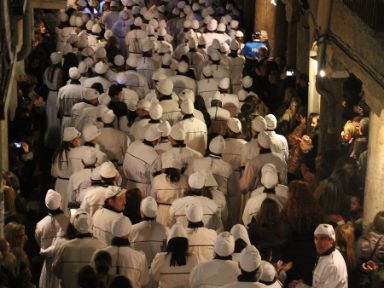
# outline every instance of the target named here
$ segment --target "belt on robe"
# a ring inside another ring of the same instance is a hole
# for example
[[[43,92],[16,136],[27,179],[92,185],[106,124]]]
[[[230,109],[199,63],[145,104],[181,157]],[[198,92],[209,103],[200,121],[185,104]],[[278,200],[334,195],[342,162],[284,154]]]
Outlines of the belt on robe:
[[[150,185],[152,183],[145,183],[137,181],[132,179],[128,179],[129,182],[132,182],[140,184]]]
[[[72,115],[66,114],[64,114],[63,117],[72,117]]]
[[[173,204],[167,203],[157,202],[158,205],[170,206]]]
[[[58,90],[50,89],[49,90],[49,91],[58,92]]]
[[[69,178],[62,177],[58,176],[57,178],[56,176],[56,179],[67,180],[69,180]]]

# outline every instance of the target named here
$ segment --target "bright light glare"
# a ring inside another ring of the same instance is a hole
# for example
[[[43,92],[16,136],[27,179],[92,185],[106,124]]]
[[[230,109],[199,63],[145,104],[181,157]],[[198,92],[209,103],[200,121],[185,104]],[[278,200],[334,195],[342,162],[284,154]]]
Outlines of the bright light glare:
[[[272,0],[270,1],[272,5],[277,6],[276,0]]]
[[[322,79],[324,76],[325,78],[326,74],[324,70],[320,70],[319,74]]]

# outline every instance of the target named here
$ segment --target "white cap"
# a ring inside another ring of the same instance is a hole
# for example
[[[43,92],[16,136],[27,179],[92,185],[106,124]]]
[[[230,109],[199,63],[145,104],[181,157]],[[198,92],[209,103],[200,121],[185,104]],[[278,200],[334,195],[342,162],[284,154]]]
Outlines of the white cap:
[[[144,216],[152,218],[156,217],[158,208],[158,206],[155,199],[153,197],[149,196],[145,198],[141,201],[140,209],[144,215]]]
[[[148,24],[149,25],[153,27],[155,28],[153,29],[158,29],[159,27],[159,23],[157,19],[154,18],[150,20]]]
[[[100,134],[101,133],[98,127],[94,125],[88,125],[83,128],[82,135],[85,142],[89,142],[97,138]]]
[[[200,25],[198,20],[197,19],[193,19],[195,20],[192,20],[192,29],[196,30],[199,29]]]
[[[90,47],[85,47],[82,51],[82,55],[86,57],[90,57],[94,56],[94,50]]]
[[[171,129],[170,136],[172,138],[177,141],[184,141],[185,139],[185,132],[181,125],[173,125]]]
[[[73,52],[73,50],[72,46],[68,43],[66,44],[65,44],[62,50],[62,54],[65,55],[66,55]]]
[[[240,133],[242,130],[242,125],[239,119],[237,118],[233,118],[228,119],[227,124],[228,128],[233,132],[236,133]]]
[[[115,115],[113,111],[114,110],[109,109],[103,113],[101,117],[102,122],[106,124],[108,124],[112,123],[115,119]]]
[[[204,37],[202,36],[198,38],[198,45],[206,45],[206,41]]]
[[[203,67],[202,74],[206,77],[211,77],[212,75],[212,69],[210,65],[207,65]]]
[[[194,110],[194,106],[193,102],[189,99],[187,99],[183,101],[180,106],[181,106],[181,111],[185,114],[193,114]]]
[[[229,89],[230,85],[230,79],[227,77],[223,78],[222,78],[219,83],[219,88],[225,90]]]
[[[256,131],[257,132],[265,131],[267,127],[267,123],[264,117],[260,116],[256,116],[252,121],[251,123],[252,129]]]
[[[222,101],[222,97],[220,92],[218,91],[216,91],[213,95],[211,102],[213,100],[217,100]]]
[[[177,70],[181,73],[186,73],[188,70],[188,63],[184,61],[180,61],[177,65]]]
[[[81,136],[81,133],[74,127],[65,127],[63,134],[63,141],[68,142],[73,140]]]
[[[84,24],[84,22],[82,18],[80,17],[76,17],[75,20],[75,26],[80,27]]]
[[[210,19],[209,24],[208,22],[207,27],[208,31],[212,32],[216,30],[218,25],[218,24],[217,20],[213,19]]]
[[[106,106],[102,106],[99,108],[107,106],[111,101],[111,97],[106,93],[101,93],[103,94],[99,94],[98,100],[99,104],[104,105]],[[100,116],[98,117],[102,116],[105,111],[102,109],[98,111]]]
[[[119,6],[120,2],[121,1],[116,1],[114,0],[110,2],[110,7],[115,7]]]
[[[128,235],[131,232],[132,224],[128,217],[124,216],[121,216],[112,222],[111,228],[111,232],[113,236],[118,237],[124,237]]]
[[[81,157],[82,161],[84,164],[85,165],[91,165],[96,163],[97,159],[96,154],[94,150],[87,149]]]
[[[211,60],[214,61],[220,61],[220,54],[217,52],[215,51],[211,53],[210,56]]]
[[[173,86],[174,86],[173,82],[169,79],[165,79],[163,80],[162,80],[158,83],[157,83],[156,87],[159,92],[163,95],[165,95],[167,96],[172,94],[173,90]]]
[[[148,39],[144,41],[142,45],[142,52],[147,52],[153,49],[153,42]]]
[[[164,122],[163,120],[163,122],[159,124],[158,128],[161,132],[161,137],[168,137],[170,135],[171,131],[171,126],[169,122],[165,120]]]
[[[78,68],[76,67],[71,67],[69,70],[69,76],[71,79],[75,79],[75,80],[79,79],[81,75]]]
[[[329,224],[319,224],[314,232],[314,234],[315,236],[320,235],[325,235],[327,236],[334,241],[336,240],[335,232],[333,226]]]
[[[58,16],[60,22],[67,22],[68,20],[68,15],[64,10],[60,10]]]
[[[105,74],[108,70],[108,65],[106,63],[99,61],[101,62],[96,63],[95,68],[95,72],[98,74]]]
[[[62,198],[60,194],[57,192],[51,189],[49,189],[46,194],[45,200],[45,204],[48,209],[51,210],[55,210],[59,208],[61,203]]]
[[[158,36],[162,36],[162,37],[166,36],[167,32],[165,28],[161,28],[160,30],[159,28],[158,35]]]
[[[278,172],[276,166],[270,163],[268,163],[264,165],[261,170],[261,183],[265,188],[270,189],[275,187],[279,182],[278,176]]]
[[[183,101],[187,100],[191,100],[191,101],[193,104],[195,99],[195,95],[193,91],[194,90],[188,89],[183,89],[178,96],[179,96],[179,100],[180,99]]]
[[[233,29],[238,29],[239,23],[239,21],[237,20],[231,20],[230,23],[230,27]]]
[[[257,139],[259,146],[263,147],[261,148],[269,149],[270,147],[270,136],[265,131],[261,131],[258,135]]]
[[[122,187],[114,186],[108,186],[105,191],[105,195],[104,193],[105,199],[106,199],[114,197],[118,197],[126,193],[126,189],[120,188]]]
[[[174,224],[170,230],[168,235],[167,242],[174,238],[184,238],[188,239],[188,237],[187,233],[185,229],[181,224],[177,223],[175,224]]]
[[[113,37],[113,33],[112,30],[108,29],[106,29],[104,35],[104,37],[107,41],[112,35]]]
[[[93,58],[89,57],[87,57],[83,60],[87,65],[89,67],[93,67],[95,62],[94,62]]]
[[[140,100],[137,106],[137,109],[142,109],[148,111],[150,111],[151,105],[151,103],[147,100],[141,99],[143,100]]]
[[[134,68],[138,67],[137,66],[137,62],[138,62],[136,57],[128,57],[126,61],[126,64],[131,67]]]
[[[192,24],[192,21],[190,20],[185,20],[183,24],[183,27],[189,29],[187,28],[191,28]]]
[[[249,237],[247,230],[244,225],[240,224],[236,224],[231,228],[230,232],[233,236],[235,240],[242,239],[247,245],[251,245]]]
[[[244,33],[242,31],[238,30],[237,32],[236,30],[235,37],[239,38],[244,37]]]
[[[106,49],[103,47],[99,46],[95,51],[95,57],[98,59],[106,58],[107,56]]]
[[[192,203],[186,206],[186,212],[185,210],[187,220],[192,223],[194,223],[202,221],[203,217],[203,208],[198,204]]]
[[[115,56],[113,60],[113,62],[116,66],[120,66],[124,65],[125,61],[124,56],[123,56],[119,54],[115,55]]]
[[[50,59],[53,65],[55,65],[61,62],[62,60],[62,54],[58,52],[54,52],[50,54]]]
[[[205,185],[206,178],[204,174],[201,172],[197,171],[190,175],[188,179],[188,183],[190,187],[190,188],[195,189],[202,189]]]
[[[239,50],[240,46],[240,45],[237,40],[236,41],[235,39],[231,41],[230,46],[230,50],[236,51]]]
[[[128,79],[127,75],[125,74],[127,73],[121,72],[120,72],[116,74],[116,82],[121,85],[125,85],[127,83]]]
[[[158,103],[153,103],[150,108],[149,110],[149,114],[151,118],[151,119],[155,120],[159,120],[162,116],[163,112],[163,110],[162,106]]]
[[[219,23],[217,27],[217,31],[220,32],[225,32],[226,28],[226,25],[223,23]]]
[[[134,5],[131,10],[132,14],[132,15],[137,16],[140,14],[140,7],[136,5]],[[141,25],[137,25],[135,24],[133,25],[139,26]],[[138,17],[136,17],[140,19],[142,18]],[[136,21],[136,18],[135,19]]]
[[[253,81],[253,79],[248,75],[246,75],[242,80],[242,85],[244,88],[248,88],[252,87]]]
[[[228,232],[227,231],[223,232],[222,232],[217,236],[214,248],[215,253],[220,256],[222,257],[226,257],[232,255],[234,251],[235,245],[234,237]]]
[[[272,282],[276,279],[277,273],[277,272],[274,266],[270,263],[266,261],[262,260],[261,263],[261,274],[259,280],[259,281],[268,282]]]
[[[259,252],[256,247],[252,245],[249,245],[243,249],[240,255],[240,259],[239,262],[241,269],[247,272],[252,272],[259,268],[261,264],[261,257]]]
[[[100,34],[102,30],[100,25],[97,23],[95,23],[92,27],[92,33],[96,34]]]
[[[74,227],[79,233],[84,234],[88,233],[90,232],[91,224],[91,219],[89,215],[85,210],[79,209],[78,209],[76,213],[73,217],[73,225]]]
[[[269,114],[265,116],[265,118],[267,125],[267,130],[275,130],[277,126],[277,121],[276,117],[272,114]]]
[[[212,173],[212,171],[207,169],[202,170],[203,175],[204,173],[205,178],[205,182],[204,187],[218,187],[218,184]]]
[[[142,23],[142,18],[140,17],[136,17],[134,21],[134,25],[139,27],[142,26],[143,22]]]
[[[237,94],[239,101],[245,101],[245,100],[248,96],[248,92],[243,89],[239,89],[241,90],[238,90]]]
[[[179,9],[183,9],[186,5],[186,2],[184,1],[179,1],[177,4],[177,8]]]
[[[225,142],[224,138],[220,135],[212,139],[209,145],[209,151],[215,154],[222,154],[225,148]]]
[[[105,163],[101,164],[99,172],[101,177],[104,178],[114,178],[118,175],[118,171],[117,170],[113,164],[114,163],[107,161],[109,162],[103,162]]]
[[[148,125],[144,133],[144,139],[151,142],[161,138],[161,131],[154,125]]]
[[[159,81],[163,80],[167,78],[167,76],[162,69],[159,69],[155,71],[152,75],[152,80],[155,81]]]

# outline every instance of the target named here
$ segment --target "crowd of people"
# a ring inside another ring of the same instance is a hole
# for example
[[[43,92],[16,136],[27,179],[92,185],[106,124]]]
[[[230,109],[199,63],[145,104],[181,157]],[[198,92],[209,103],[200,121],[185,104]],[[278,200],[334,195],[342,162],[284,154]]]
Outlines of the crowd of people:
[[[75,0],[67,9],[40,17],[33,49],[26,62],[26,78],[19,83],[18,106],[14,120],[10,125],[10,172],[2,174],[5,199],[5,239],[0,240],[0,285],[6,287],[51,287],[325,287],[379,287],[383,259],[384,212],[379,212],[370,228],[364,234],[361,226],[368,137],[369,113],[359,81],[352,76],[345,84],[342,106],[345,125],[340,137],[339,149],[318,152],[320,114],[307,112],[308,98],[308,76],[287,66],[283,56],[271,57],[267,31],[255,32],[251,42],[245,42],[240,11],[234,2],[217,0],[181,1],[167,0],[155,1],[133,0],[109,1]],[[31,199],[41,202],[48,214],[39,216],[34,223],[27,217]],[[33,253],[24,245],[35,240],[42,267],[37,270],[31,262]],[[27,241],[28,227],[33,230],[34,238]]]

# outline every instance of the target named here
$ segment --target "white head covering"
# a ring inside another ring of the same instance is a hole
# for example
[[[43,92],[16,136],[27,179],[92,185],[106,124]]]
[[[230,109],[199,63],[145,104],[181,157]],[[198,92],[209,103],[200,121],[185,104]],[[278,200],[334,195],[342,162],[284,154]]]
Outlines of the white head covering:
[[[190,175],[188,179],[188,183],[190,187],[190,188],[195,189],[202,189],[205,185],[206,178],[204,174],[201,172],[197,171]]]
[[[225,148],[225,142],[224,138],[220,135],[212,139],[209,145],[209,151],[215,154],[222,154]]]
[[[165,95],[167,96],[172,94],[173,90],[173,82],[169,79],[165,79],[163,80],[162,80],[158,83],[157,83],[156,87],[159,92],[163,95]]]
[[[253,79],[248,75],[246,75],[242,80],[242,85],[244,88],[248,88],[252,87],[253,81]]]
[[[207,65],[203,67],[202,74],[206,77],[211,77],[212,75],[212,70],[210,65]]]
[[[89,215],[85,210],[79,209],[78,209],[73,217],[73,225],[74,227],[79,233],[84,234],[88,233],[90,232],[91,224],[91,219]]]
[[[104,37],[107,41],[112,35],[113,37],[113,33],[112,30],[108,29],[106,29],[104,35]]]
[[[151,105],[151,103],[147,100],[141,99],[143,100],[140,100],[137,106],[137,109],[141,109],[143,110],[150,111]]]
[[[234,19],[230,21],[230,27],[233,29],[238,29],[239,23],[239,21],[238,20],[234,20]]]
[[[116,82],[121,85],[125,85],[127,83],[128,79],[127,75],[123,72],[120,72],[116,74]]]
[[[270,283],[276,280],[277,272],[274,266],[270,263],[266,261],[262,260],[261,263],[261,273],[259,281],[262,281],[268,283],[268,282]]]
[[[81,61],[78,66],[79,72],[82,74],[86,73],[88,70],[88,66],[86,62],[85,61]]]
[[[110,96],[106,93],[101,93],[103,94],[99,94],[98,100],[99,104],[107,106],[111,101],[111,100]],[[102,109],[99,110],[99,115],[101,115],[102,116],[105,111]]]
[[[102,178],[114,178],[118,175],[118,171],[117,170],[115,167],[112,162],[107,161],[102,164],[101,164],[100,168],[99,173]]]
[[[192,223],[194,223],[202,221],[203,217],[203,208],[198,204],[193,203],[186,206],[186,212],[185,210],[187,220]]]
[[[230,232],[233,236],[235,241],[239,239],[242,239],[247,245],[251,245],[249,237],[247,230],[244,225],[240,224],[236,224],[231,228]]]
[[[101,75],[106,73],[108,70],[108,65],[106,63],[99,61],[101,62],[96,63],[95,67],[95,71],[96,73]]]
[[[325,235],[327,236],[334,241],[336,240],[335,232],[333,226],[329,224],[319,224],[314,232],[314,234],[315,236],[320,235]]]
[[[112,222],[111,228],[111,232],[113,236],[118,237],[124,237],[128,235],[131,232],[132,224],[128,217],[124,216],[121,216]]]
[[[188,63],[184,61],[180,61],[177,65],[177,70],[181,73],[186,73],[188,70]]]
[[[102,30],[100,24],[96,23],[92,26],[92,33],[99,35],[100,34]]]
[[[217,27],[217,31],[220,32],[225,32],[226,28],[226,25],[223,23],[219,23]]]
[[[239,50],[240,46],[241,45],[237,42],[239,41],[233,40],[232,40],[230,44],[230,50],[236,51]]]
[[[55,65],[61,62],[62,60],[62,54],[58,52],[54,52],[50,54],[50,59],[52,64]]]
[[[185,139],[185,132],[180,125],[175,125],[171,127],[170,137],[177,141],[184,141]]]
[[[242,31],[238,30],[239,31],[236,31],[235,37],[238,38],[244,37],[244,33]]]
[[[167,237],[167,241],[168,243],[171,239],[180,237],[181,238],[187,238],[188,240],[188,236],[187,233],[185,229],[181,224],[177,223],[173,225],[169,232],[168,239]]]
[[[76,67],[71,67],[69,70],[69,76],[71,79],[75,79],[76,80],[80,78],[81,76],[79,69]]]
[[[137,62],[138,62],[136,57],[128,57],[126,61],[126,64],[131,67],[134,68],[138,67],[137,66]]]
[[[153,49],[153,42],[148,39],[147,40],[146,39],[142,45],[142,50],[143,52],[147,52]]]
[[[171,131],[171,126],[169,122],[165,120],[161,123],[160,123],[158,127],[161,132],[161,137],[168,137],[170,135]]]
[[[94,125],[88,125],[83,128],[82,135],[85,142],[89,142],[97,138],[100,134],[101,133],[98,127]]]
[[[247,272],[252,272],[259,268],[261,264],[261,257],[259,252],[256,247],[252,245],[249,245],[243,249],[240,255],[240,260],[239,262],[241,269]]]
[[[182,90],[178,96],[179,96],[179,97],[182,101],[189,100],[190,100],[193,104],[195,99],[195,95],[193,91],[194,90],[189,89],[186,89]]]
[[[252,121],[251,123],[252,129],[256,131],[257,132],[265,131],[267,127],[267,124],[265,118],[261,116],[256,116]]]
[[[211,53],[210,56],[211,60],[214,61],[220,61],[220,54],[217,52],[215,51]]]
[[[278,176],[278,172],[274,164],[269,163],[265,165],[264,165],[261,170],[261,183],[265,188],[270,189],[275,187],[279,182]]]
[[[258,143],[262,148],[269,149],[270,147],[270,137],[265,131],[261,131],[258,135],[257,139]]]
[[[155,199],[153,197],[149,196],[145,198],[144,198],[141,203],[140,208],[144,216],[152,218],[156,217],[158,208],[158,206]]]
[[[194,19],[193,21],[192,19],[192,29],[197,30],[199,29],[200,25],[198,20]]]
[[[218,25],[218,24],[217,20],[212,18],[212,20],[211,18],[207,26],[208,31],[212,32],[216,30]]]
[[[84,164],[85,165],[92,165],[96,163],[97,159],[96,154],[94,150],[86,150],[82,156],[82,161]]]
[[[223,78],[222,78],[219,83],[219,88],[225,90],[229,89],[230,83],[230,79],[227,77]]]
[[[149,111],[149,116],[150,114],[151,119],[156,120],[162,119],[161,118],[163,113],[163,109],[161,105],[159,103],[155,103],[153,104],[152,104]]]
[[[193,102],[189,99],[184,100],[181,104],[181,111],[185,114],[193,114],[194,110],[194,106]]]
[[[102,122],[106,124],[108,124],[113,123],[113,122],[115,119],[115,115],[113,111],[114,110],[109,109],[103,113],[101,117]]]
[[[45,200],[45,204],[48,209],[51,210],[55,210],[59,208],[60,208],[62,198],[60,194],[57,192],[51,189],[49,189],[46,194]]]
[[[153,125],[149,125],[149,127],[147,127],[144,133],[144,139],[151,142],[161,138],[161,132],[157,127]]]
[[[123,56],[119,54],[117,56],[116,54],[113,61],[116,66],[120,66],[124,65],[125,61],[124,56]]]
[[[235,242],[233,237],[229,232],[225,231],[225,232],[220,233],[217,237],[214,248],[215,253],[220,256],[222,257],[226,257],[232,255],[234,251],[235,246]]]
[[[277,121],[276,117],[272,114],[269,114],[265,116],[265,118],[267,125],[267,130],[275,130],[277,126]]]
[[[106,49],[103,47],[99,46],[95,51],[95,57],[98,59],[102,59],[107,57]]]
[[[118,197],[122,195],[125,195],[126,191],[126,189],[121,188],[117,186],[108,186],[105,191],[105,199],[106,199],[114,197]]]
[[[66,10],[60,10],[58,16],[60,22],[67,22],[68,20],[68,14],[64,11]]]
[[[63,134],[63,141],[68,142],[73,140],[81,136],[81,133],[74,127],[65,127]]]
[[[235,133],[240,133],[242,130],[242,125],[239,119],[238,118],[234,118],[232,117],[227,121],[227,125],[230,130]]]

